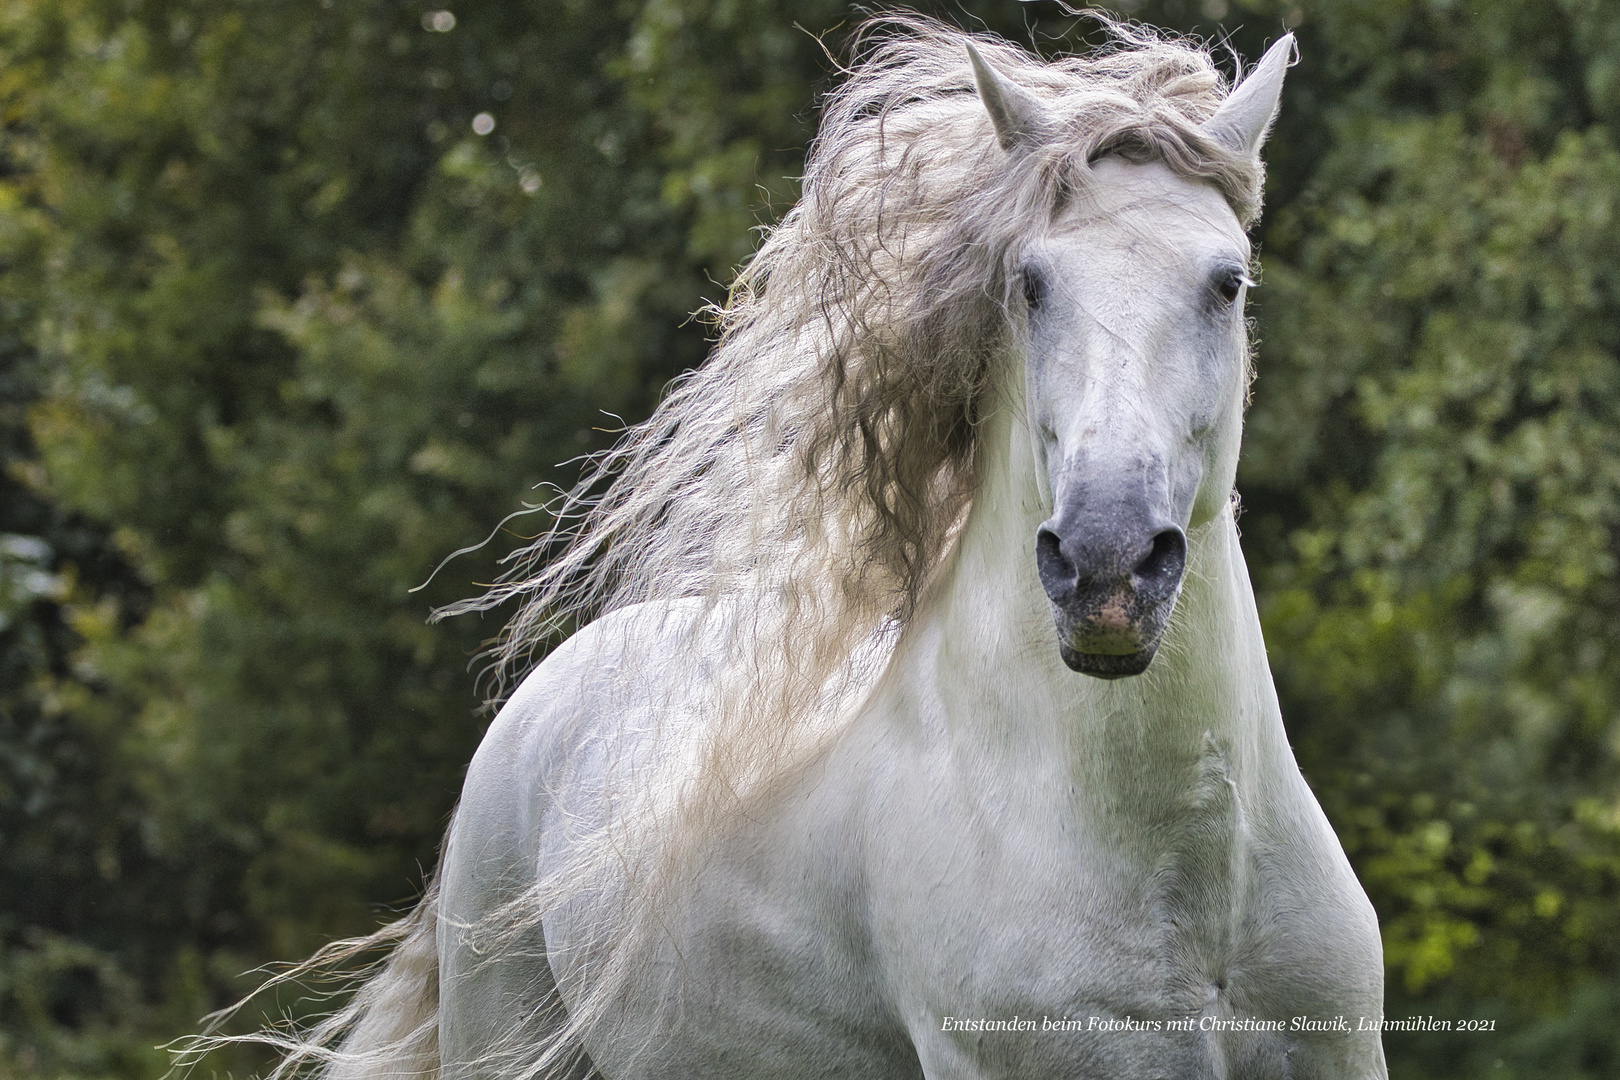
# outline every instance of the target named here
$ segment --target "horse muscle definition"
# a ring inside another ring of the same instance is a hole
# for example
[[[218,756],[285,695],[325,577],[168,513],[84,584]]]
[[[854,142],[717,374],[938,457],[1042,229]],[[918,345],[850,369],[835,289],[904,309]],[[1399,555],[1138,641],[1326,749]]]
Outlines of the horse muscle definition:
[[[1382,1012],[1382,957],[1374,913],[1288,749],[1234,522],[1233,489],[1250,367],[1243,307],[1262,181],[1261,151],[1294,46],[1287,36],[1231,91],[1203,50],[1126,25],[1100,54],[1044,62],[1004,42],[911,16],[885,16],[863,30],[848,77],[827,102],[798,205],[770,235],[733,290],[716,350],[555,509],[557,524],[476,607],[522,601],[498,649],[507,671],[578,626],[511,694],[471,766],[435,883],[418,911],[373,939],[334,947],[334,956],[391,944],[393,955],[344,1010],[313,1031],[280,1035],[283,1075],[309,1068],[327,1077],[929,1077],[1383,1077],[1379,1035],[1355,1027]]]

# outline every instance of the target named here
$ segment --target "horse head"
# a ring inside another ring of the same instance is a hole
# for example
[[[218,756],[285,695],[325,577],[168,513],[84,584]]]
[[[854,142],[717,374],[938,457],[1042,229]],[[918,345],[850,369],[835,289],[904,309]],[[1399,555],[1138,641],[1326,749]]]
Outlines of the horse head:
[[[1215,186],[1185,177],[1149,155],[1099,155],[1049,225],[1018,254],[1024,307],[1021,329],[1029,428],[1052,513],[1034,536],[1036,570],[1054,614],[1062,659],[1072,670],[1107,679],[1140,674],[1153,659],[1175,606],[1187,566],[1187,531],[1215,518],[1229,500],[1235,481],[1248,372],[1248,333],[1243,313],[1251,251],[1237,213]],[[1293,43],[1291,35],[1279,41],[1198,132],[1233,154],[1258,156],[1277,104]],[[1035,95],[998,75],[973,51],[977,88],[1006,154],[1032,153],[1062,124]]]

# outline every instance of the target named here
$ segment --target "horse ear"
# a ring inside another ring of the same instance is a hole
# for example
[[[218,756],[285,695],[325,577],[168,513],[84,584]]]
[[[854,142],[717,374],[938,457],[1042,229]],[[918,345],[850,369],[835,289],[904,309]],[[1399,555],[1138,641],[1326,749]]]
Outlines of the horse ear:
[[[1203,129],[1210,137],[1238,153],[1257,156],[1276,115],[1285,74],[1295,50],[1294,34],[1289,33],[1271,46],[1255,69],[1229,94],[1214,116],[1204,123]]]
[[[1032,93],[995,73],[972,44],[968,42],[966,46],[973,69],[978,93],[991,119],[1001,146],[1009,152],[1025,149],[1036,144],[1050,127],[1049,115],[1044,105]]]

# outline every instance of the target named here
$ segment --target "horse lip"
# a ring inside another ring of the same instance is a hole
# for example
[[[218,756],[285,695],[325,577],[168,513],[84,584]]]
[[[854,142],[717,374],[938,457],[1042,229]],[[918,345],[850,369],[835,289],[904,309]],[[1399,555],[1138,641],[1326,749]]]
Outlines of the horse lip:
[[[1133,655],[1142,651],[1146,644],[1135,635],[1103,636],[1071,635],[1066,643],[1071,648],[1089,655],[1106,656],[1120,656]]]
[[[1116,638],[1134,638],[1141,613],[1136,610],[1140,605],[1139,599],[1134,590],[1127,587],[1115,590],[1083,618],[1082,625],[1086,633],[1103,639]],[[1116,651],[1111,649],[1100,649],[1094,651],[1111,652]]]
[[[1156,653],[1157,642],[1136,652],[1124,654],[1110,654],[1085,652],[1074,649],[1066,643],[1060,643],[1059,651],[1065,665],[1075,672],[1111,681],[1141,674],[1147,669]]]
[[[1105,679],[1115,679],[1143,673],[1154,657],[1179,589],[1165,597],[1144,596],[1142,592],[1127,585],[1089,591],[1071,596],[1065,604],[1052,604],[1062,659],[1071,670]]]
[[[1066,640],[1088,652],[1119,655],[1139,651],[1159,634],[1176,596],[1152,597],[1127,585],[1079,592],[1052,606],[1059,631]]]
[[[1117,630],[1104,630],[1098,627],[1085,625],[1069,627],[1069,633],[1061,634],[1060,641],[1062,645],[1078,654],[1101,657],[1126,657],[1144,653],[1151,654],[1157,643],[1156,627],[1135,623]]]

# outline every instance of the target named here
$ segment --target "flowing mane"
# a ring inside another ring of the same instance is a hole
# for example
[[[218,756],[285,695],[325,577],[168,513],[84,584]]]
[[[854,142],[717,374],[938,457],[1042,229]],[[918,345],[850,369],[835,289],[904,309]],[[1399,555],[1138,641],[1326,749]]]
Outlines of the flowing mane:
[[[1113,44],[1097,54],[1044,62],[1012,44],[909,14],[880,16],[858,30],[846,79],[829,97],[805,169],[801,201],[770,234],[714,315],[722,335],[707,363],[679,379],[655,413],[592,463],[577,486],[548,508],[556,524],[536,542],[509,557],[511,568],[491,591],[441,614],[522,602],[492,651],[499,692],[557,638],[602,615],[648,601],[745,595],[776,600],[785,614],[776,636],[819,643],[814,663],[798,672],[805,686],[816,687],[884,618],[906,619],[974,494],[976,419],[995,381],[1022,244],[1085,186],[1091,163],[1107,154],[1163,162],[1182,175],[1214,183],[1246,225],[1258,214],[1262,179],[1256,158],[1234,152],[1199,129],[1225,97],[1226,83],[1203,47],[1138,26],[1109,22]],[[1037,151],[1008,160],[975,93],[969,42],[998,70],[1045,102],[1063,127]]]

